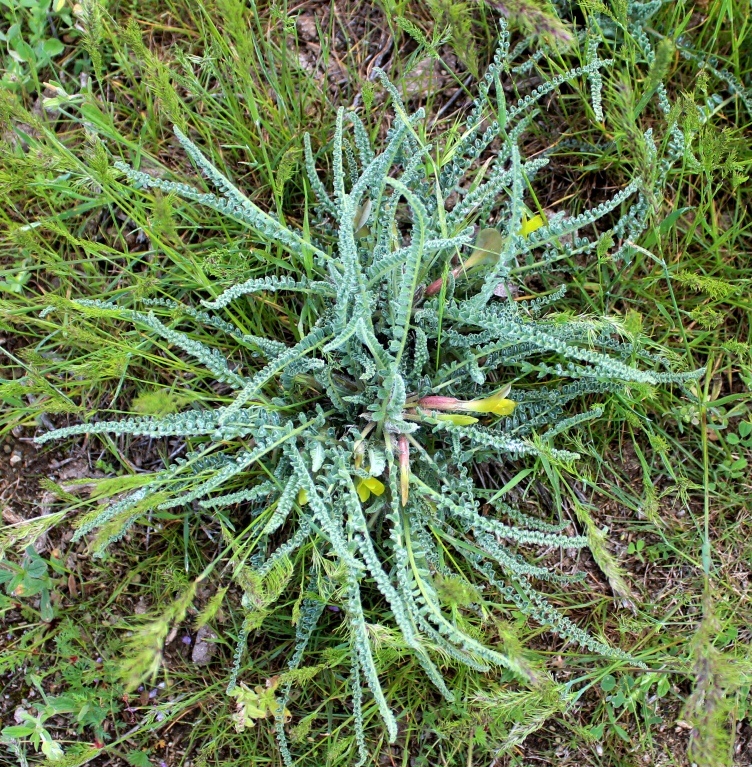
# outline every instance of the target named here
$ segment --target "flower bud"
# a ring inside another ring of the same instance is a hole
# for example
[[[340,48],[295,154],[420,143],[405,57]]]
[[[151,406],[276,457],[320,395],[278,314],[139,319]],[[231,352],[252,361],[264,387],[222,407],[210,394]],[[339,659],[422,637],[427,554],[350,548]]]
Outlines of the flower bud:
[[[447,413],[445,414],[438,414],[434,417],[440,421],[449,422],[459,426],[471,425],[478,422],[478,419],[471,416],[451,413]]]
[[[512,414],[516,406],[516,402],[506,397],[511,388],[508,384],[498,392],[488,397],[469,401],[464,401],[451,397],[432,395],[424,397],[417,402],[418,406],[426,409],[450,411],[460,411],[482,413],[490,413],[503,416]]]
[[[417,404],[422,408],[436,410],[452,410],[461,409],[462,402],[456,398],[436,395],[430,395],[418,400]]]
[[[399,460],[400,472],[400,479],[401,501],[403,508],[407,504],[409,493],[409,477],[410,473],[409,460],[409,446],[406,435],[400,434],[398,441]]]

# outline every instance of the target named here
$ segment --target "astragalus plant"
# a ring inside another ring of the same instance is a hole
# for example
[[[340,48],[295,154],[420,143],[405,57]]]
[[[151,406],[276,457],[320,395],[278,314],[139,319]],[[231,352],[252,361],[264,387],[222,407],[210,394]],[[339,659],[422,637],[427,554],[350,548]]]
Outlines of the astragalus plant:
[[[590,637],[550,606],[535,584],[540,580],[566,581],[568,577],[524,559],[519,547],[584,547],[587,541],[518,510],[476,483],[476,467],[535,457],[566,464],[579,456],[553,446],[555,436],[602,413],[597,406],[573,415],[569,405],[575,398],[637,386],[686,381],[697,374],[673,372],[627,337],[618,321],[550,313],[549,307],[565,290],[535,298],[514,296],[516,269],[602,253],[604,241],[622,257],[644,227],[655,180],[637,178],[595,208],[570,218],[564,211],[544,217],[526,209],[525,191],[548,161],[545,155],[526,158],[520,144],[542,101],[564,83],[589,78],[595,115],[601,115],[601,72],[610,62],[598,58],[595,40],[586,41],[588,64],[557,76],[510,105],[500,82],[514,72],[503,27],[501,41],[461,135],[449,143],[425,144],[417,133],[423,110],[410,114],[383,72],[378,75],[394,106],[394,120],[378,152],[357,113],[339,110],[333,144],[331,193],[317,175],[309,139],[305,140],[307,172],[319,206],[312,236],[293,229],[259,208],[213,166],[189,138],[175,129],[181,145],[219,193],[214,195],[116,164],[137,188],[179,195],[243,223],[260,239],[313,262],[316,279],[271,276],[233,285],[199,309],[161,299],[148,301],[145,312],[94,301],[77,302],[85,313],[129,319],[197,359],[233,391],[230,404],[164,416],[89,423],[45,433],[38,442],[79,434],[122,434],[185,438],[189,451],[135,492],[78,521],[77,538],[96,530],[93,547],[100,551],[150,511],[186,507],[203,516],[245,504],[255,515],[248,538],[235,541],[234,569],[248,611],[228,689],[236,694],[243,645],[300,566],[305,595],[296,614],[297,647],[288,665],[297,669],[327,603],[339,604],[346,617],[356,738],[364,759],[363,695],[369,689],[392,741],[399,730],[377,672],[363,603],[377,592],[404,642],[444,697],[451,699],[451,668],[463,663],[479,671],[505,666],[525,684],[536,684],[525,665],[473,637],[441,606],[440,589],[465,587],[477,604],[487,591],[592,652],[623,659],[629,656]],[[234,301],[254,300],[254,294],[293,291],[316,295],[310,306],[324,307],[296,343],[246,334],[220,313]],[[250,364],[240,366],[190,335],[189,324],[198,322],[252,352]],[[278,699],[277,730],[285,761],[291,760],[284,724],[289,681]],[[468,587],[471,576],[485,591]]]

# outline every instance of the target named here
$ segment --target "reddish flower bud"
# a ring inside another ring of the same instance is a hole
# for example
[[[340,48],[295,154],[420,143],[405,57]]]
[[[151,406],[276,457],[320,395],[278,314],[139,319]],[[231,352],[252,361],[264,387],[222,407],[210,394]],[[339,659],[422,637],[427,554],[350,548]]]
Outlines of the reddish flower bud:
[[[436,410],[452,410],[461,409],[462,402],[456,398],[437,395],[429,395],[419,400],[417,404],[422,408]]]

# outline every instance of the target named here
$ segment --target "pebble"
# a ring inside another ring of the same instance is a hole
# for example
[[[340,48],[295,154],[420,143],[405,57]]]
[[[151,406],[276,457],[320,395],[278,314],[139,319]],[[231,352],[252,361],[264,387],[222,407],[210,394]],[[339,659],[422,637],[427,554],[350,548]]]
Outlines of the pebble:
[[[14,467],[21,463],[23,460],[23,455],[18,451],[14,451],[11,456],[9,460],[11,466]]]
[[[213,640],[217,640],[217,635],[207,626],[202,626],[197,633],[191,657],[192,661],[195,665],[207,665],[211,660],[216,650],[216,644]]]

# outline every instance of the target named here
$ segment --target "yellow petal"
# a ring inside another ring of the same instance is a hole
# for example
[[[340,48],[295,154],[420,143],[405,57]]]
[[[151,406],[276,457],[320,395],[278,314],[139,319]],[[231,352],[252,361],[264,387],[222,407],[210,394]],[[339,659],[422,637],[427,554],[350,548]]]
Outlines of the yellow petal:
[[[459,426],[470,425],[478,422],[478,419],[471,416],[456,414],[438,414],[434,417],[438,420],[450,422]]]
[[[361,480],[358,484],[356,488],[357,493],[362,503],[364,503],[370,498],[371,492],[365,481]]]
[[[303,506],[307,504],[309,499],[307,491],[303,488],[300,488],[298,492],[298,505]]]
[[[503,396],[507,392],[503,391],[482,400],[475,400],[466,404],[465,409],[475,412],[484,413],[490,413],[503,416],[511,414],[514,410],[517,403]]]
[[[369,477],[362,482],[368,489],[372,493],[376,496],[381,496],[385,491],[385,485],[379,480],[373,477]]]
[[[504,398],[501,398],[494,402],[492,407],[488,412],[503,416],[510,415],[514,410],[516,406],[516,402],[512,400]]]
[[[532,219],[528,220],[524,214],[523,217],[521,227],[519,234],[520,234],[526,237],[531,233],[544,226],[545,222],[541,215],[535,215]]]

